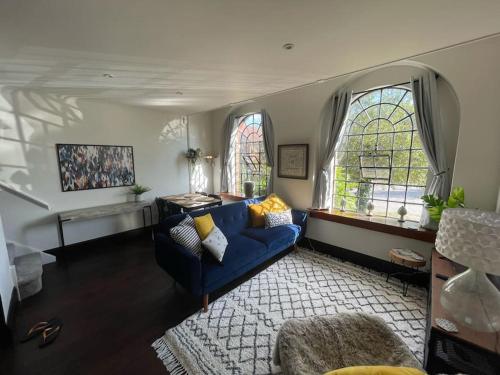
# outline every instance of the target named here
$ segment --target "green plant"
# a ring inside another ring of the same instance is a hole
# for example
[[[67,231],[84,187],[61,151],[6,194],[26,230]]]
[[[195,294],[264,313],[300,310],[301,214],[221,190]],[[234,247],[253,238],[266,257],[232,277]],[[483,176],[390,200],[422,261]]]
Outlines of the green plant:
[[[140,195],[151,190],[151,188],[137,184],[135,184],[130,190],[131,193],[135,195]]]
[[[195,163],[203,156],[202,152],[200,148],[195,149],[191,148],[189,148],[187,152],[185,154],[186,158],[193,164],[197,164]]]
[[[429,213],[430,218],[438,223],[440,221],[442,213],[446,208],[450,208],[465,207],[465,195],[463,187],[454,187],[446,202],[440,198],[433,195],[425,195],[420,198],[426,203],[426,207]]]

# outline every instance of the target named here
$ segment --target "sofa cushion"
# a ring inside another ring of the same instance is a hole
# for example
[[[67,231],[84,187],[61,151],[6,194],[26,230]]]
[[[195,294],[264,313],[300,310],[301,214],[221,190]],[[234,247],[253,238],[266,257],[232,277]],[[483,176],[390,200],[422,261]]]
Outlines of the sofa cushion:
[[[202,243],[200,238],[195,228],[195,224],[193,219],[191,216],[187,215],[178,225],[170,229],[170,235],[173,240],[177,243],[183,246],[192,252],[195,256],[201,256],[202,252]]]
[[[205,240],[210,233],[214,228],[214,223],[212,217],[210,213],[208,213],[208,214],[200,216],[194,217],[194,219],[195,227],[202,241]]]
[[[284,225],[293,224],[293,223],[291,211],[290,209],[285,211],[276,213],[270,212],[265,214],[265,228],[267,229],[275,227]]]
[[[219,228],[218,229],[215,225],[212,230],[208,235],[202,242],[203,246],[220,262],[222,262],[228,242],[226,238]]]
[[[249,204],[248,209],[250,213],[252,227],[263,227],[265,224],[265,214],[271,212],[282,212],[286,210],[290,209],[283,200],[273,193],[268,196],[265,200],[260,203],[256,204]]]
[[[228,244],[225,250],[223,264],[218,263],[211,254],[204,254],[202,261],[202,268],[203,282],[205,286],[222,278],[225,278],[229,275],[233,275],[238,276],[237,271],[242,268],[247,264],[258,258],[267,252],[267,250],[264,244],[248,237],[240,235],[237,235],[227,238]]]
[[[196,217],[210,213],[214,223],[224,234],[227,237],[238,234],[243,228],[247,227],[249,222],[247,206],[245,200],[240,202],[232,203],[209,209],[191,212],[190,215]]]
[[[300,237],[301,227],[298,225],[292,224],[288,224],[267,229],[261,228],[246,228],[241,233],[246,236],[258,241],[264,243],[269,250],[274,250],[279,247],[290,246]]]

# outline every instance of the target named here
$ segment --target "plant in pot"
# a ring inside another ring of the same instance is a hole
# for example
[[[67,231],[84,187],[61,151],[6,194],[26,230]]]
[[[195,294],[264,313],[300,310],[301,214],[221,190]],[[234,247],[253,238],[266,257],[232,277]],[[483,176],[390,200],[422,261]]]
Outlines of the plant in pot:
[[[138,202],[141,200],[141,196],[142,194],[151,190],[149,187],[137,184],[135,184],[130,190],[131,193],[134,194],[135,198],[135,201]]]
[[[186,151],[185,156],[188,160],[188,161],[194,165],[203,155],[202,156],[202,152],[200,148],[195,149],[191,148],[189,148],[187,152]]]
[[[443,211],[448,208],[454,208],[465,207],[465,195],[463,187],[454,187],[451,192],[450,195],[446,201],[434,195],[425,195],[420,198],[425,202],[425,207],[427,210],[431,219],[435,224],[439,224],[440,219]]]

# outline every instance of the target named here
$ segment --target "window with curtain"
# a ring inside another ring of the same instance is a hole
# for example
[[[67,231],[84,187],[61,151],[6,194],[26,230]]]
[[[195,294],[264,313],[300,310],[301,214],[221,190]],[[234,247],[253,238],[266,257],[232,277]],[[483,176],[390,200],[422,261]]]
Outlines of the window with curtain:
[[[268,166],[264,146],[262,127],[262,117],[260,113],[254,113],[237,118],[237,125],[233,133],[231,143],[231,164],[233,173],[231,179],[231,192],[244,193],[243,185],[245,181],[253,181],[255,185],[254,189],[255,195],[265,195],[268,180],[270,172],[270,167]]]
[[[337,146],[334,161],[333,199],[335,208],[340,209],[344,198],[346,211],[366,212],[367,203],[371,200],[375,207],[373,214],[378,216],[399,218],[398,210],[403,204],[409,212],[404,219],[416,221],[420,219],[423,207],[421,197],[424,193],[427,181],[429,166],[416,125],[412,93],[407,87],[393,86],[368,91],[353,98],[350,109]]]

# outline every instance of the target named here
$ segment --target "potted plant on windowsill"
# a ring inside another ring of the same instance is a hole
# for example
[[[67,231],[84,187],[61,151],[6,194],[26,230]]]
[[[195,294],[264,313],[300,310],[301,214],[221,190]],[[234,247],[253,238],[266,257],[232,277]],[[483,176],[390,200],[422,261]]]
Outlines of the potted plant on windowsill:
[[[436,196],[432,195],[425,195],[420,198],[425,202],[425,207],[427,210],[432,223],[433,223],[435,228],[431,229],[437,229],[443,211],[448,208],[454,208],[465,207],[465,195],[463,187],[454,187],[450,195],[446,201]]]
[[[135,197],[135,202],[140,202],[141,200],[141,196],[142,194],[151,190],[151,188],[137,184],[135,184],[130,190],[130,191]]]

